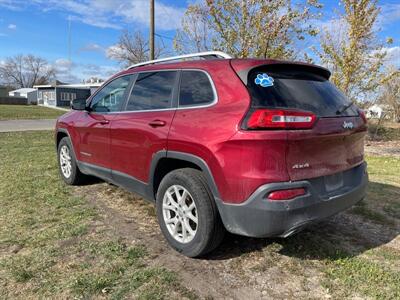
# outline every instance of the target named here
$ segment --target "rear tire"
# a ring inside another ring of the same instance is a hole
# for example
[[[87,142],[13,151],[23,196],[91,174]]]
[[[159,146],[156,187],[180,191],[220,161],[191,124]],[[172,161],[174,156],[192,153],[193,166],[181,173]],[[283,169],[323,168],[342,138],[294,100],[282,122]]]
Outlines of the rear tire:
[[[170,245],[177,251],[189,257],[196,257],[201,256],[215,249],[221,242],[224,236],[225,230],[220,218],[215,202],[202,172],[194,169],[186,168],[172,171],[163,178],[157,192],[157,200],[156,204],[158,221],[162,232]]]
[[[88,177],[82,173],[80,171],[77,165],[76,158],[70,140],[67,136],[61,139],[58,145],[58,149],[57,154],[59,170],[61,176],[65,183],[69,185],[78,185],[84,183]]]

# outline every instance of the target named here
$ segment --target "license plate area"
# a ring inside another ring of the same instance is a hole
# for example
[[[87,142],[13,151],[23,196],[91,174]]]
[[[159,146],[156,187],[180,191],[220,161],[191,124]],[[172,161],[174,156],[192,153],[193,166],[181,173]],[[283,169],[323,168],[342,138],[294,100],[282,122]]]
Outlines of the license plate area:
[[[344,173],[340,172],[332,175],[324,176],[325,188],[327,192],[331,192],[340,188],[343,187],[343,174]]]

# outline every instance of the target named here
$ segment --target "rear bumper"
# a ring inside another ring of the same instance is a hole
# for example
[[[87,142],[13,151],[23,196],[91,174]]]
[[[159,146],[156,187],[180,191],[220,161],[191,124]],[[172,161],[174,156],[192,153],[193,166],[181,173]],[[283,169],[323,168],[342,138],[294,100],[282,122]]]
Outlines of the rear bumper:
[[[313,179],[306,181],[273,183],[260,186],[245,202],[237,205],[224,203],[217,198],[217,203],[222,220],[227,230],[233,233],[241,235],[255,237],[288,236],[300,230],[308,224],[328,217],[340,212],[354,205],[365,197],[368,178],[366,163],[344,172],[343,171],[344,184],[341,188],[332,192],[326,192],[323,177]],[[275,201],[267,200],[266,196],[271,191],[282,189],[298,188],[299,187],[305,187],[307,194],[288,201]]]

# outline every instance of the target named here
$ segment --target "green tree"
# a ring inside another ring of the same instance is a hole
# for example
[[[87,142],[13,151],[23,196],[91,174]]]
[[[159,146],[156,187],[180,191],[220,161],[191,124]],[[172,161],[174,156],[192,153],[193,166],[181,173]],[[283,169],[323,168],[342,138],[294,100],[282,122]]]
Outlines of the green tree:
[[[208,51],[212,48],[211,43],[211,37],[212,33],[209,27],[208,22],[208,12],[207,8],[203,5],[189,5],[182,19],[182,29],[177,31],[176,35],[174,39],[174,47],[177,52],[182,53],[186,53]]]
[[[376,92],[379,85],[382,68],[386,54],[381,43],[377,40],[376,33],[376,22],[380,11],[377,5],[377,0],[340,0],[343,7],[343,12],[339,12],[336,21],[329,26],[325,27],[321,35],[320,50],[316,50],[322,63],[328,67],[332,72],[331,80],[353,101],[367,100],[365,96],[370,95]]]
[[[295,5],[291,1],[283,0],[268,1],[262,0],[207,0],[205,3],[190,5],[182,21],[182,29],[178,31],[175,41],[175,49],[181,52],[194,50],[202,51],[212,49],[224,51],[236,57],[280,58],[289,59],[300,58],[298,44],[309,35],[317,35],[317,30],[309,21],[317,16],[316,11],[321,7],[317,0],[297,1]]]

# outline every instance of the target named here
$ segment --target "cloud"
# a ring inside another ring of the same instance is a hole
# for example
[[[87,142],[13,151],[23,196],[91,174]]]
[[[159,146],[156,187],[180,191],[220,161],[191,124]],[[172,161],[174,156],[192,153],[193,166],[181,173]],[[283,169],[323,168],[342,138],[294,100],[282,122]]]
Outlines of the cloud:
[[[42,11],[58,11],[68,13],[71,20],[80,22],[97,27],[103,28],[122,29],[128,24],[136,24],[145,28],[149,27],[149,0],[137,0],[133,1],[121,0],[88,0],[84,1],[74,0],[33,0],[28,2],[24,2],[19,0],[0,0],[0,6],[10,9],[18,8],[25,9],[30,5],[38,6]],[[156,1],[155,10],[156,29],[161,31],[166,30],[174,30],[180,26],[180,20],[185,11],[185,7],[178,7],[158,1]]]
[[[8,27],[8,29],[12,30],[16,30],[17,29],[17,25],[13,24],[9,24]]]
[[[385,60],[387,65],[393,65],[397,67],[400,67],[400,46],[395,46],[393,47],[384,47],[382,50],[386,52],[387,55]]]
[[[107,65],[84,64],[74,63],[65,58],[60,58],[55,60],[52,65],[56,72],[57,79],[63,82],[70,83],[79,83],[86,79],[93,77],[101,78],[106,79],[114,74],[120,70],[118,67]]]
[[[105,54],[107,58],[111,59],[115,59],[115,57],[119,57],[123,56],[126,51],[125,49],[121,48],[122,47],[118,44],[116,44],[111,46],[110,46],[105,50]]]
[[[384,26],[400,20],[400,3],[389,3],[381,5],[381,13],[378,18],[378,23]]]
[[[101,65],[90,64],[87,64],[82,66],[82,68],[81,73],[86,77],[84,78],[91,77],[96,77],[105,79],[113,75],[119,71],[121,70],[117,67],[113,66]]]
[[[91,43],[87,44],[78,50],[81,52],[104,52],[105,50],[105,48],[95,43]]]
[[[75,65],[69,60],[64,58],[60,58],[55,61],[54,66],[57,70],[64,71],[72,69]]]
[[[375,51],[372,52],[372,56],[373,55],[377,53],[379,54],[386,53],[386,56],[384,60],[384,65],[388,67],[389,66],[394,66],[399,68],[400,66],[400,46],[394,46],[392,47],[384,47],[379,50]]]
[[[0,6],[10,10],[15,10],[13,11],[21,10],[21,9],[26,3],[25,4],[23,0],[0,0]]]

